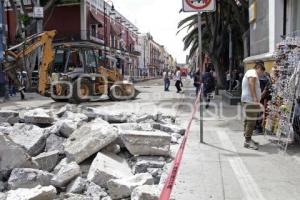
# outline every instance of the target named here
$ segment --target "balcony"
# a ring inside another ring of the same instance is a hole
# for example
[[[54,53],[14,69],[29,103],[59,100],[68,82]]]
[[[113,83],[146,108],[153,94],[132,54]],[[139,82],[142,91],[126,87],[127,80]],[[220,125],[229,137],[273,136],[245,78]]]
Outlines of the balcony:
[[[74,32],[70,32],[58,33],[55,38],[55,42],[72,42],[87,41],[94,42],[100,44],[104,44],[104,35],[90,30],[80,30],[82,31]]]

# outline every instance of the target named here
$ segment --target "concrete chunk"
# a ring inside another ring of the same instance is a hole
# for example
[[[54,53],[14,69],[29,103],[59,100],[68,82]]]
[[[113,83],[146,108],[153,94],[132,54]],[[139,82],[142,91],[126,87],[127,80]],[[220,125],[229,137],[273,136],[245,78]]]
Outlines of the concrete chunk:
[[[55,197],[57,192],[55,187],[51,186],[41,187],[43,186],[37,186],[37,187],[30,189],[26,189],[22,188],[15,190],[10,190],[7,194],[7,200],[53,200]]]
[[[29,155],[25,152],[25,150],[18,145],[12,141],[6,136],[4,134],[0,133],[0,159],[1,157],[0,166],[0,178],[2,173],[6,174],[5,173],[15,168],[22,167],[26,167],[35,168],[37,167],[36,163],[32,162]]]
[[[0,200],[6,200],[7,198],[7,194],[0,192]]]
[[[51,181],[54,186],[58,187],[62,187],[66,185],[68,183],[73,179],[80,175],[81,174],[80,167],[76,162],[72,162],[68,164],[62,166],[59,171],[55,174]]]
[[[129,152],[133,155],[157,155],[166,156],[168,155],[171,141],[171,137],[170,135],[163,132],[157,131],[149,132],[151,131],[125,131],[121,133],[121,138]]]
[[[64,200],[94,200],[92,197],[84,195],[79,194],[67,193],[68,194],[64,194],[63,197],[60,197]]]
[[[83,161],[92,155],[96,153],[106,146],[114,141],[118,136],[117,130],[104,121],[99,119],[84,125],[75,131],[68,139],[64,144],[64,147],[67,157],[79,163]]]
[[[64,148],[63,144],[66,139],[58,136],[54,134],[52,134],[46,139],[46,143],[45,150],[47,152],[55,151],[55,150],[59,151],[60,154],[64,153]]]
[[[12,131],[9,135],[9,137],[14,143],[18,144],[26,149],[29,155],[33,156],[37,155],[43,151],[45,146],[45,143],[46,139],[44,135],[43,129],[39,128],[38,126],[25,124],[15,124],[13,127]]]
[[[6,122],[10,124],[13,124],[18,122],[19,120],[19,113],[15,111],[7,110],[0,110],[0,123],[2,122]]]
[[[86,109],[90,110],[89,111],[94,113],[99,117],[100,117],[104,120],[110,123],[123,123],[127,122],[127,120],[130,116],[129,114],[120,112],[112,111],[113,110],[107,111],[101,109],[93,108],[90,107]]]
[[[56,165],[59,159],[59,151],[55,150],[55,151],[46,152],[42,153],[37,156],[32,158],[33,160],[34,161],[38,163],[39,169],[47,171],[52,171],[52,170]]]
[[[87,182],[86,180],[81,177],[78,177],[72,181],[71,182],[67,187],[67,188],[66,192],[71,193],[76,193],[81,194],[85,189]]]
[[[129,178],[119,179],[115,179],[108,181],[108,185],[109,193],[113,200],[114,199],[119,199],[123,198],[130,197],[131,194],[134,188],[135,188],[142,185],[153,185],[154,183],[153,177],[148,173],[141,173],[143,174],[138,174]]]
[[[83,193],[89,197],[92,197],[93,200],[101,200],[102,197],[106,197],[107,196],[107,192],[106,194],[105,189],[101,188],[100,186],[95,184],[95,183],[92,182],[87,185],[87,187],[86,191],[87,192]]]
[[[163,168],[166,163],[164,158],[163,157],[147,156],[141,156],[137,157],[137,160],[134,166],[133,165],[133,170],[134,174],[139,173],[144,173],[148,171],[148,168]]]
[[[53,174],[43,171],[35,169],[25,168],[15,168],[11,173],[11,174],[8,181],[8,185],[10,189],[25,188],[31,188],[35,187],[39,185],[44,186],[49,186],[50,184],[51,179],[53,178]]]
[[[126,161],[126,160],[116,155],[107,153],[101,153],[99,152],[96,157],[93,161],[88,174],[87,177],[88,180],[93,182],[102,187],[107,187],[107,182],[111,179],[125,178],[128,177],[132,176],[131,170]]]
[[[28,111],[24,113],[24,119],[25,123],[38,124],[52,124],[54,122],[54,118],[51,115],[53,114],[48,111],[44,109],[38,108],[37,109],[31,110]]]
[[[176,125],[170,124],[165,124],[156,123],[152,124],[152,127],[155,129],[169,133],[177,133],[181,135],[184,135],[185,131],[185,129],[180,127]]]
[[[157,200],[159,199],[160,191],[158,186],[154,185],[145,185],[137,187],[133,190],[133,191],[131,195],[131,200]]]

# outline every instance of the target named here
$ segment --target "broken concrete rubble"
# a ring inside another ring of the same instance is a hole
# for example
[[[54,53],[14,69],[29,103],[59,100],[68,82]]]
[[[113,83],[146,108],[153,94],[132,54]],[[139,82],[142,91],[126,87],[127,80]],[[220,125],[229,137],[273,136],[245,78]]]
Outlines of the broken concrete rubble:
[[[26,168],[15,168],[11,173],[11,174],[8,181],[8,186],[10,189],[25,188],[31,188],[35,187],[39,185],[44,186],[49,186],[50,184],[51,179],[53,178],[53,174],[41,170]]]
[[[112,179],[125,178],[132,176],[131,170],[126,161],[126,160],[116,155],[107,153],[101,153],[99,152],[96,157],[93,161],[88,174],[87,179],[92,182],[93,182],[102,187],[107,187],[107,182]]]
[[[86,187],[87,181],[81,177],[78,177],[72,181],[71,182],[67,187],[66,192],[71,193],[76,193],[80,194],[84,191]]]
[[[121,132],[121,138],[129,152],[133,155],[157,155],[166,156],[169,154],[169,150],[171,141],[171,137],[170,135],[163,132],[157,131],[149,132],[151,131],[125,131]]]
[[[64,144],[64,147],[67,157],[73,160],[73,159],[78,163],[83,161],[92,155],[96,153],[106,146],[114,141],[118,136],[117,130],[110,125],[106,122],[100,119],[91,122],[81,127],[74,132],[68,139]]]
[[[59,151],[55,150],[53,151],[45,152],[40,154],[37,156],[32,158],[32,160],[39,164],[38,165],[39,169],[47,171],[52,171],[52,170],[56,165],[59,159]]]
[[[26,149],[29,155],[33,156],[37,155],[43,151],[45,146],[45,143],[46,139],[44,135],[43,129],[39,128],[38,126],[25,124],[15,124],[11,132],[8,137],[14,142],[18,144]]]
[[[135,188],[142,185],[153,185],[154,183],[152,175],[148,173],[142,173],[131,177],[122,179],[113,179],[109,181],[108,181],[107,185],[109,190],[109,193],[113,200],[114,199],[119,199],[123,198],[130,197],[131,194],[134,188]]]
[[[152,127],[155,129],[169,133],[177,133],[181,135],[184,135],[185,131],[185,129],[178,126],[177,125],[169,124],[154,123],[153,125],[152,123]]]
[[[133,165],[133,170],[134,174],[141,173],[146,173],[148,170],[148,168],[163,168],[166,163],[164,158],[163,157],[151,156],[141,156],[137,157],[137,160],[134,166]]]
[[[4,193],[0,192],[0,200],[6,200],[7,199],[7,195]]]
[[[145,185],[137,187],[133,190],[133,191],[131,195],[131,200],[157,200],[159,199],[160,191],[158,186],[154,185]]]
[[[0,156],[1,160],[0,165],[0,177],[6,175],[6,173],[15,168],[22,167],[38,168],[36,163],[31,161],[30,157],[25,151],[25,150],[18,145],[12,141],[6,136],[4,134],[0,133]]]
[[[13,124],[18,122],[19,120],[19,113],[15,111],[7,110],[0,110],[0,123],[5,122],[10,123],[8,124]]]
[[[46,139],[46,143],[45,150],[47,152],[55,151],[55,150],[59,151],[60,154],[64,153],[64,149],[63,144],[66,139],[58,136],[54,134],[52,134]]]
[[[105,111],[101,109],[94,108],[88,107],[89,111],[92,112],[99,117],[106,121],[110,123],[123,123],[127,122],[128,117],[129,119],[130,114],[120,112],[110,111]]]
[[[94,200],[92,197],[84,195],[79,194],[67,193],[68,194],[64,194],[63,197],[62,195],[60,199],[67,200]]]
[[[24,122],[26,123],[47,125],[48,124],[52,124],[54,121],[54,119],[51,112],[44,109],[38,108],[37,109],[31,110],[30,110],[24,113],[23,118],[24,116]]]
[[[28,189],[22,188],[15,190],[10,190],[7,194],[7,200],[53,200],[55,197],[57,192],[55,187],[51,186],[47,186],[43,187],[41,186],[37,186],[34,188]]]
[[[104,189],[92,182],[90,182],[87,186],[87,188],[84,194],[90,197],[92,197],[93,200],[101,200],[102,197],[106,197],[108,195],[105,191]]]
[[[52,184],[57,187],[62,187],[66,185],[68,183],[73,179],[80,175],[81,174],[80,167],[76,162],[72,162],[68,164],[62,166],[59,170],[54,176],[51,181]]]
[[[111,144],[107,146],[103,149],[100,151],[105,152],[107,152],[115,154],[117,154],[121,152],[121,148],[120,145],[116,144],[112,144],[114,143]]]

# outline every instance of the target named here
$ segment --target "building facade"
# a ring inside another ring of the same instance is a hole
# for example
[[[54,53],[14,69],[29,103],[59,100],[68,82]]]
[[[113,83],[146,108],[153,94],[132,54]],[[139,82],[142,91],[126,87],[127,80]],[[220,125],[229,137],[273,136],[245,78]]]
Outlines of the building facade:
[[[263,60],[268,71],[270,71],[274,62],[274,54],[275,48],[277,43],[281,41],[283,37],[291,35],[296,35],[300,36],[300,0],[250,0],[249,2],[250,42],[250,57],[245,58],[244,62],[246,67],[246,69],[252,67],[254,64],[255,60]]]

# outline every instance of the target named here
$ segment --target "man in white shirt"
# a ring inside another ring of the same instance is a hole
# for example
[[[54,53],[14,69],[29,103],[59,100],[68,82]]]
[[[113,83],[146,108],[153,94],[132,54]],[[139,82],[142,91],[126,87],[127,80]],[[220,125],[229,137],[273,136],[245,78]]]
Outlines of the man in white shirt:
[[[182,82],[181,81],[181,72],[179,67],[177,67],[177,70],[175,76],[175,81],[176,81],[175,85],[177,89],[177,93],[180,93],[182,91],[181,86]]]
[[[246,72],[242,81],[242,90],[241,101],[244,108],[245,115],[244,126],[244,132],[245,140],[244,147],[257,150],[258,148],[258,143],[252,140],[252,135],[255,128],[255,127],[259,112],[261,112],[261,104],[260,106],[261,92],[259,78],[264,72],[266,70],[262,61],[256,63],[254,69],[251,69]]]

